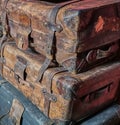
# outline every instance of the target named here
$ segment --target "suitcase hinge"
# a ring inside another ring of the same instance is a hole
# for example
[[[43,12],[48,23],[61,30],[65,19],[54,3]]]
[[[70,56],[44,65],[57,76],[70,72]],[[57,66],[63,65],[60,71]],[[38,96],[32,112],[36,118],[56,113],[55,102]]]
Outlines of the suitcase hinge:
[[[17,61],[14,67],[15,77],[15,79],[19,82],[20,82],[19,79],[20,77],[23,81],[24,80],[26,79],[26,75],[25,71],[27,66],[27,60],[22,57],[18,56],[17,57]]]
[[[53,94],[51,94],[48,92],[47,91],[44,87],[42,90],[42,94],[46,97],[45,98],[53,102],[57,102],[57,97]]]

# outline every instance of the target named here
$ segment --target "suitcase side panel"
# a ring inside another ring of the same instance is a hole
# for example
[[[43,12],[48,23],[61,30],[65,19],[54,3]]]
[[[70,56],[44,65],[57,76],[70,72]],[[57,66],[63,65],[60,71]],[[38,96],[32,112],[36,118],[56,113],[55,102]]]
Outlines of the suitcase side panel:
[[[34,54],[30,51],[25,51],[25,53],[18,49],[15,44],[11,45],[6,45],[4,51],[4,56],[6,60],[6,66],[11,67],[11,69],[14,69],[15,65],[17,62],[17,57],[20,56],[24,59],[25,58],[28,63],[26,70],[26,72],[28,72],[27,76],[29,80],[30,79],[31,81],[35,81],[37,78],[38,72],[42,65],[42,62],[43,64],[45,58],[41,55]],[[31,75],[35,77],[33,78],[31,78]],[[29,64],[31,63],[32,65]]]
[[[93,113],[93,114],[101,109],[102,109],[114,101],[115,101],[118,96],[117,94],[119,86],[119,69],[120,71],[119,63],[112,66],[106,66],[107,68],[104,67],[99,69],[99,68],[95,70],[91,70],[91,72],[87,72],[86,74],[78,75],[76,77],[78,81],[76,81],[75,76],[73,79],[73,76],[69,77],[70,74],[64,73],[59,74],[55,76],[53,80],[53,84],[52,89],[54,93],[58,95],[59,93],[63,98],[63,99],[58,97],[58,101],[56,103],[52,103],[51,101],[50,110],[50,115],[51,119],[53,116],[56,120],[57,118],[58,117],[54,115],[55,110],[59,111],[58,112],[57,115],[62,114],[62,118],[65,119],[79,120],[79,118],[84,118],[89,115]],[[57,108],[59,104],[59,103],[63,103],[63,105],[68,104],[67,109],[65,114],[64,110],[65,112],[64,106],[60,106],[62,107],[59,109]],[[115,81],[112,78],[114,73]],[[98,79],[96,79],[96,76],[98,76]],[[108,78],[108,80],[105,79]],[[68,102],[66,101],[67,99],[68,101]],[[61,108],[64,107],[63,109]],[[111,71],[111,75],[110,73]]]
[[[40,89],[41,87],[37,82],[36,84],[36,80],[38,76],[38,72],[40,67],[41,67],[43,60],[44,62],[44,57],[36,55],[36,57],[34,54],[26,52],[25,53],[18,49],[15,45],[6,45],[5,49],[4,50],[4,57],[6,60],[6,62],[4,66],[3,67],[3,76],[9,81],[14,84],[14,86],[20,90],[39,107],[43,107],[40,109],[43,109],[44,98],[42,97]],[[16,78],[15,67],[15,66],[17,63],[17,57],[20,56],[24,59],[24,57],[27,61],[27,66],[24,72],[23,73],[23,77],[25,74],[25,77],[20,79],[20,82],[18,78]]]

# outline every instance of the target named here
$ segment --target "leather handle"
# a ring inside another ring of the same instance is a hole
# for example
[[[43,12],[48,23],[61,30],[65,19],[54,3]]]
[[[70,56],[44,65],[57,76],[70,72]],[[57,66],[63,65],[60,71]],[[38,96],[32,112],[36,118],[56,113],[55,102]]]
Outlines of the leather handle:
[[[101,98],[105,95],[111,94],[110,93],[113,88],[113,82],[110,82],[109,84],[96,90],[95,90],[92,92],[82,97],[81,96],[81,101],[85,103],[89,103],[99,99]]]
[[[97,59],[99,59],[104,58],[109,56],[115,52],[119,49],[119,46],[116,44],[115,44],[111,46],[106,50],[104,50],[98,49],[97,52]]]
[[[86,57],[86,61],[89,63],[93,62],[97,60],[105,58],[110,56],[118,51],[119,47],[118,43],[114,44],[110,46],[109,47],[107,50],[97,49],[89,51],[89,52]]]

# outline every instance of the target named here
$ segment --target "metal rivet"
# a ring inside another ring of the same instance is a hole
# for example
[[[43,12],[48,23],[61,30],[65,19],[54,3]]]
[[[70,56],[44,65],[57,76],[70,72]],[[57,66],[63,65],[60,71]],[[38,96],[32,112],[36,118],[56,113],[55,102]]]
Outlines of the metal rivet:
[[[46,22],[44,22],[45,27],[47,25],[49,24]]]

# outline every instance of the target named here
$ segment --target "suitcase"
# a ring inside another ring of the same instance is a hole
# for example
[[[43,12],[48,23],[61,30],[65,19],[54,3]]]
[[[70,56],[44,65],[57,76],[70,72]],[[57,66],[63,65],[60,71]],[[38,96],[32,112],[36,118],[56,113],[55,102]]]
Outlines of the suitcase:
[[[24,96],[23,95],[23,94],[13,87],[10,83],[5,80],[0,76],[0,108],[0,125],[53,125],[51,120],[44,115],[43,114],[43,113]],[[11,113],[11,112],[14,107],[14,110],[12,114]],[[15,120],[18,120],[16,124]],[[14,115],[15,113],[17,116],[17,117]],[[14,105],[15,104],[17,105]]]
[[[117,7],[117,3],[120,2],[119,0],[103,0],[99,0],[77,1],[75,0],[56,4],[52,3],[38,1],[34,1],[28,0],[30,1],[22,0],[21,1],[15,0],[11,0],[7,1],[3,0],[4,2],[2,3],[5,7],[7,11],[4,11],[3,16],[6,12],[8,17],[4,16],[3,21],[4,23],[7,18],[7,23],[8,27],[6,33],[14,38],[19,48],[25,50],[28,48],[31,48],[39,53],[43,54],[46,58],[45,62],[44,62],[40,72],[44,72],[52,60],[55,61],[73,73],[78,73],[85,70],[99,62],[104,62],[107,57],[110,57],[116,53],[118,49],[117,45],[114,46],[114,43],[117,43],[120,36],[120,19],[118,15]],[[42,78],[39,76],[38,82]]]
[[[77,125],[119,125],[120,123],[120,105],[119,104],[115,104],[111,106],[104,110],[100,113],[96,114],[96,115],[89,119],[88,119],[80,124]]]
[[[17,48],[14,42],[7,42],[2,46],[1,53],[1,63],[0,67],[2,76],[12,84],[19,90],[29,99],[47,116],[52,119],[58,124],[62,122],[67,125],[70,121],[77,122],[104,108],[117,99],[117,95],[118,91],[120,74],[120,63],[118,62],[111,64],[99,67],[96,68],[81,74],[74,75],[68,72],[62,67],[56,67],[52,64],[45,72],[43,78],[41,82],[35,82],[39,74],[39,69],[44,61],[45,57],[38,55],[33,54],[30,50],[24,52]]]

